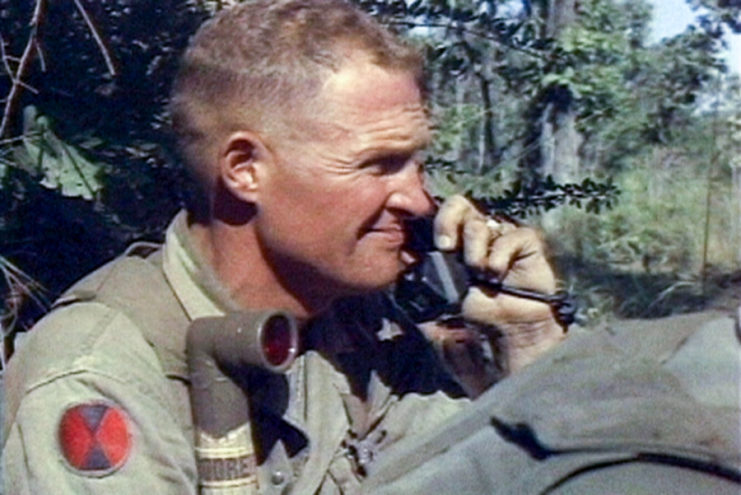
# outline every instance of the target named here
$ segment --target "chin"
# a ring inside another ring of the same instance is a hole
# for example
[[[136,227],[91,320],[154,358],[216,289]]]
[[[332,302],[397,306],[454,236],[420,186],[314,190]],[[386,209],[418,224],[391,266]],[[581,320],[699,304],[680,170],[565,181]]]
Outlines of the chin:
[[[358,276],[355,280],[355,286],[359,292],[372,292],[386,289],[395,282],[405,267],[397,258],[393,265],[387,265],[370,267],[364,271],[362,275]]]
[[[395,283],[401,273],[407,266],[400,261],[399,253],[381,253],[361,260],[355,259],[341,267],[323,272],[323,281],[317,282],[329,293],[333,293],[342,297],[350,295],[359,295],[383,290]]]

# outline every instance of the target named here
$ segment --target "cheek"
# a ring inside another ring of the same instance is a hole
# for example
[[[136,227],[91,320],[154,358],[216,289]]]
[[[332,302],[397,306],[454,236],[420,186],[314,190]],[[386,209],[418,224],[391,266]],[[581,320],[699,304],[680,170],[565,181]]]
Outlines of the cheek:
[[[358,249],[363,250],[362,228],[372,222],[385,206],[387,185],[382,178],[365,175],[331,177],[317,172],[308,176],[277,176],[268,185],[258,207],[258,214],[263,240],[271,242],[271,247],[277,248],[286,253],[332,264],[341,262],[340,258],[353,254]]]
[[[302,184],[295,184],[292,188],[290,182],[287,187],[276,190],[269,197],[259,205],[256,223],[261,238],[268,248],[280,251],[295,258],[316,262],[318,259],[330,257],[338,251],[345,251],[347,247],[342,246],[342,242],[347,240],[350,226],[342,204],[336,199],[345,196],[321,190],[321,186],[306,187]]]

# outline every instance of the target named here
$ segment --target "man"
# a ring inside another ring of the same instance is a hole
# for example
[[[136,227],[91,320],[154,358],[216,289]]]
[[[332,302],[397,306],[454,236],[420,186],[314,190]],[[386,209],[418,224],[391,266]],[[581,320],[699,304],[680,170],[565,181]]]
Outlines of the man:
[[[130,493],[145,487],[160,493],[195,493],[198,489],[189,405],[184,336],[190,320],[239,310],[284,309],[298,319],[305,348],[284,377],[268,377],[248,391],[252,421],[248,427],[258,465],[248,488],[265,493],[354,493],[370,461],[401,438],[431,429],[462,406],[459,390],[410,330],[397,323],[379,295],[415,258],[403,249],[407,219],[434,214],[434,205],[424,187],[420,154],[430,139],[419,55],[368,17],[340,0],[259,0],[237,6],[203,25],[186,52],[172,95],[173,120],[185,164],[199,185],[199,199],[173,220],[162,249],[140,245],[74,286],[36,327],[9,366],[7,377],[7,417],[2,461],[7,493]],[[456,196],[441,206],[435,217],[436,244],[443,250],[461,250],[467,264],[511,284],[551,294],[556,286],[539,237],[531,230],[489,220],[464,199]],[[472,288],[463,304],[463,317],[495,329],[507,350],[506,369],[518,370],[564,337],[549,305]]]

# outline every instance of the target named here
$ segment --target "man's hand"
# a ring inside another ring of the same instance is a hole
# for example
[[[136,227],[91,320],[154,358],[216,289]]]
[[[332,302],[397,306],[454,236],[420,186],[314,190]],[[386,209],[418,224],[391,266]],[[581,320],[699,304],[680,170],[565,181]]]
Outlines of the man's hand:
[[[539,233],[531,228],[517,226],[510,222],[487,217],[463,196],[453,196],[444,202],[434,220],[435,242],[438,249],[446,251],[461,249],[466,264],[507,285],[552,294],[556,291],[555,276],[545,256],[545,246]],[[489,336],[504,362],[499,363],[507,372],[515,371],[528,364],[563,339],[565,330],[555,321],[550,304],[472,287],[463,302],[463,316],[468,320],[495,329]]]

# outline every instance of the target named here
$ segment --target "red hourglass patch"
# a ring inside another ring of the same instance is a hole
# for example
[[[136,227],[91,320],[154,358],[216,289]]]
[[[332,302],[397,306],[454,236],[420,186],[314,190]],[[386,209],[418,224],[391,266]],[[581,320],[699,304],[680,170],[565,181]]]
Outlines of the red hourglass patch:
[[[122,409],[114,405],[100,402],[94,402],[75,405],[67,409],[61,419],[59,426],[59,441],[61,449],[67,462],[75,469],[91,475],[113,472],[124,465],[131,447],[131,440],[129,419]]]

